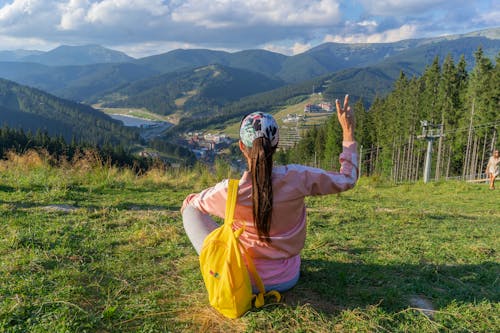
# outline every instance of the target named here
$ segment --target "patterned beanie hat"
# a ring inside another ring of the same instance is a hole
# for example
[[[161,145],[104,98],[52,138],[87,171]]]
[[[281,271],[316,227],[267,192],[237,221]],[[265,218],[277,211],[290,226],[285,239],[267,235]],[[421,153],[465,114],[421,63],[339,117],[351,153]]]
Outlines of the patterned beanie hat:
[[[240,137],[243,143],[246,147],[251,148],[253,144],[253,142],[256,138],[265,137],[270,141],[273,148],[277,147],[279,140],[279,131],[277,123],[275,119],[270,114],[261,112],[253,112],[244,117],[241,123],[240,128]]]

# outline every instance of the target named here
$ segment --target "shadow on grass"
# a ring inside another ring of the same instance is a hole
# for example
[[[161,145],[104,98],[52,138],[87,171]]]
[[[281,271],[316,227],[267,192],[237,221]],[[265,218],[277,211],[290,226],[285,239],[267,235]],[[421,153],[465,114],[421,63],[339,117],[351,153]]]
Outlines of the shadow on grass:
[[[302,263],[301,277],[298,284],[291,290],[283,294],[286,304],[309,304],[318,310],[327,313],[337,313],[346,309],[363,308],[370,305],[378,305],[385,310],[397,312],[412,306],[419,306],[411,303],[412,298],[423,299],[430,302],[435,309],[442,308],[454,301],[468,303],[474,303],[484,300],[495,302],[500,302],[500,286],[498,280],[500,273],[500,264],[495,262],[487,262],[477,265],[384,265],[341,263],[322,260],[310,260],[304,259]]]
[[[144,210],[161,211],[159,210],[173,211],[177,212],[180,210],[181,206],[155,205],[141,203],[127,202],[122,202],[122,203],[112,206],[109,207],[113,209],[124,210]]]
[[[108,205],[98,206],[93,202],[89,202],[82,200],[78,200],[78,205],[41,203],[33,203],[17,201],[5,201],[0,198],[0,204],[12,205],[13,207],[23,209],[42,208],[48,211],[56,212],[67,213],[73,210],[81,208],[89,210],[99,210],[104,208],[107,209],[123,211],[165,211],[178,213],[181,209],[181,205],[155,205],[130,202],[125,202],[115,205]]]
[[[15,190],[16,189],[10,186],[4,185],[2,185],[0,183],[0,191],[3,192],[14,192]]]

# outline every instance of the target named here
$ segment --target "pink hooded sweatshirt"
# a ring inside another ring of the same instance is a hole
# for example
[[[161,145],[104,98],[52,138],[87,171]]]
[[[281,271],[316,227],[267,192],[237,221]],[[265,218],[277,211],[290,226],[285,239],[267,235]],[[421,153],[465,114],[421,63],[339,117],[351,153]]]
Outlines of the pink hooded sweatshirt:
[[[343,141],[343,151],[340,155],[341,172],[331,172],[316,168],[293,164],[274,167],[272,175],[273,199],[273,206],[270,231],[271,243],[259,240],[257,230],[253,224],[252,209],[252,182],[251,175],[247,170],[242,176],[239,182],[238,198],[234,218],[233,229],[239,229],[245,223],[245,230],[240,237],[241,242],[251,256],[264,284],[269,285],[284,283],[289,281],[296,277],[300,269],[300,252],[304,246],[306,234],[306,209],[304,198],[311,195],[324,195],[342,192],[352,188],[358,179],[357,154],[357,146],[356,142]],[[202,212],[224,218],[227,195],[228,181],[224,180],[213,187],[204,190],[197,194],[189,194],[183,203],[182,210],[188,205],[192,205]]]

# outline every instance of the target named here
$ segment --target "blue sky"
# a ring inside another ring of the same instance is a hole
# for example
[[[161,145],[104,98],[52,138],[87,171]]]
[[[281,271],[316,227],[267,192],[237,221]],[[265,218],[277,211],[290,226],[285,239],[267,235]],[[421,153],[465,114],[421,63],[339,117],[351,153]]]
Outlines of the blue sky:
[[[178,48],[204,48],[231,51],[259,48],[290,55],[299,53],[325,42],[364,43],[392,42],[412,38],[435,37],[446,35],[467,33],[484,29],[500,27],[500,1],[486,0],[349,0],[116,0],[0,0],[0,50],[31,49],[48,50],[63,44],[68,45],[97,44],[123,51],[132,56],[139,57],[166,52]]]

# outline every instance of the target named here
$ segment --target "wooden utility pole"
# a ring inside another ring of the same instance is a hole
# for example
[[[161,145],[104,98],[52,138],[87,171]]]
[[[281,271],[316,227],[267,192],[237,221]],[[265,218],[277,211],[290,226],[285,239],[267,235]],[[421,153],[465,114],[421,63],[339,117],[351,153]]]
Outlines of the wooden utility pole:
[[[394,180],[397,182],[399,179],[400,161],[401,155],[401,147],[399,146],[397,146],[397,154],[396,159],[397,157],[396,164],[395,175]]]
[[[395,142],[395,138],[393,141],[393,145],[391,161],[392,161],[391,176],[391,180],[392,178],[395,182],[395,148],[396,150]]]
[[[414,164],[413,166],[414,154],[414,135],[411,134],[409,137],[409,150],[408,165],[407,178],[408,180],[412,180],[413,176],[413,170]]]
[[[467,141],[466,154],[463,167],[463,179],[465,179],[469,172],[469,165],[471,154],[471,149],[473,124],[473,120],[475,105],[475,101],[473,98],[471,110],[471,114],[469,126],[468,137]]]
[[[415,163],[414,181],[417,181],[418,179],[419,168],[420,160],[420,156],[421,152],[420,147],[417,151],[417,155]]]
[[[421,121],[422,131],[422,135],[417,136],[417,138],[427,140],[427,149],[424,170],[424,183],[428,182],[430,177],[432,160],[432,146],[435,139],[439,138],[444,135],[442,129],[443,124],[435,125],[425,120]]]
[[[484,139],[483,145],[483,149],[482,153],[481,162],[478,167],[477,172],[478,176],[479,175],[482,175],[482,171],[484,167],[485,156],[486,152],[486,145],[487,141],[488,133],[486,133]],[[480,176],[479,176],[479,178],[483,178]]]
[[[446,179],[448,179],[449,175],[450,168],[451,162],[452,146],[450,142],[448,152],[448,159],[446,173]]]
[[[493,134],[490,148],[490,153],[494,153],[493,152],[495,148],[496,140],[496,125],[493,130]]]
[[[476,170],[477,163],[478,145],[479,147],[478,142],[479,140],[477,136],[474,136],[474,140],[472,153],[472,157],[470,162],[469,173],[469,179],[474,179],[475,174]]]
[[[372,143],[370,151],[369,162],[368,170],[369,175],[372,175],[374,172],[375,165],[374,158],[374,149],[375,149],[373,144]]]
[[[362,157],[363,151],[363,145],[360,145],[360,151],[359,156],[358,169],[359,171],[358,178],[360,178],[362,173],[362,165],[363,161]]]

